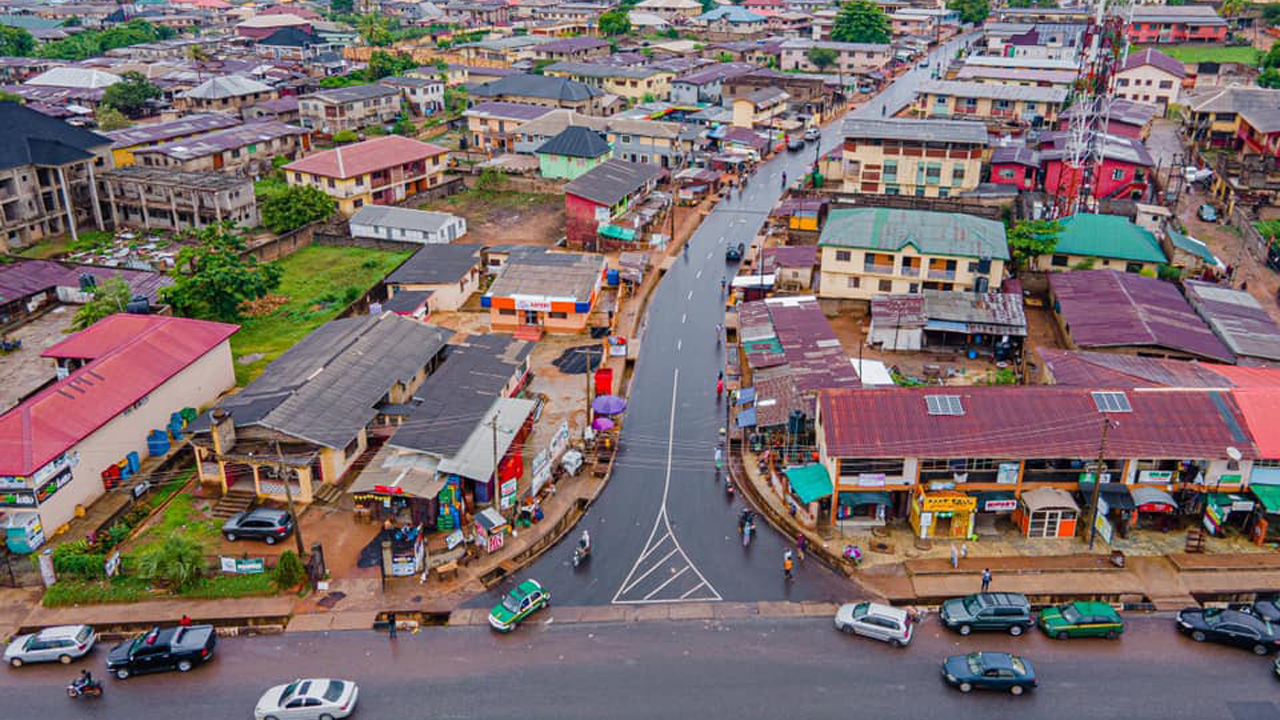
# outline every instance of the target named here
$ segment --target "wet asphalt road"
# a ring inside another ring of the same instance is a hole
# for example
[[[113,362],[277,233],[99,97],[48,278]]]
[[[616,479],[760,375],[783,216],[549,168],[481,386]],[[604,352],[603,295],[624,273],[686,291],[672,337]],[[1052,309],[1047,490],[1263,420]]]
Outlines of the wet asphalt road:
[[[557,625],[552,607],[509,636],[500,636],[485,627],[429,628],[417,635],[402,633],[395,642],[373,632],[306,633],[222,640],[214,661],[191,672],[136,677],[124,682],[108,679],[104,698],[93,702],[68,700],[61,690],[79,666],[35,666],[0,670],[0,719],[41,718],[244,720],[265,688],[300,677],[337,677],[355,680],[362,688],[356,718],[371,720],[414,720],[437,718],[595,720],[677,718],[752,720],[851,718],[978,720],[1013,718],[1020,720],[1273,720],[1280,716],[1280,683],[1271,674],[1270,661],[1240,650],[1194,643],[1174,632],[1170,618],[1133,618],[1121,640],[1051,641],[1035,631],[1017,639],[997,633],[961,638],[926,620],[910,647],[898,650],[868,639],[840,635],[826,619]],[[979,649],[1011,651],[1031,659],[1041,678],[1041,687],[1021,697],[985,692],[963,695],[942,683],[939,670],[942,657]],[[87,661],[92,669],[102,668],[102,648]]]

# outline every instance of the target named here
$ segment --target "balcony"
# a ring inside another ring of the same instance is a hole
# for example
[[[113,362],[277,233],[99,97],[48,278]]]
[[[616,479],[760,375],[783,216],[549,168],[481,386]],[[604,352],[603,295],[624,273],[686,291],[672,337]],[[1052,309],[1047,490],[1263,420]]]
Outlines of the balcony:
[[[892,265],[872,264],[868,263],[864,265],[864,273],[870,274],[893,275],[894,273],[894,266]]]
[[[927,278],[934,280],[954,281],[956,278],[956,270],[948,270],[932,269],[932,268],[928,270]]]
[[[903,265],[900,271],[900,275],[911,277],[919,277],[921,270],[921,266]]]

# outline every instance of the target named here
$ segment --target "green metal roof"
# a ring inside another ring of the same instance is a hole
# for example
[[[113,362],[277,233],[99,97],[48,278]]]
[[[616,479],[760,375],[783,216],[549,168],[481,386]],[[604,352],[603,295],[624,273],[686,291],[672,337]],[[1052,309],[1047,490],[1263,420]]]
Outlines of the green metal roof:
[[[892,501],[888,492],[884,491],[841,491],[838,496],[838,504],[848,507],[856,507],[864,505],[892,506]]]
[[[1218,260],[1205,243],[1196,239],[1175,231],[1169,230],[1168,235],[1173,245],[1182,250],[1197,256],[1211,264],[1217,264]]]
[[[1055,253],[1062,254],[1147,262],[1168,263],[1167,259],[1156,238],[1147,230],[1138,226],[1121,216],[1081,213],[1058,221],[1061,227]]]
[[[825,467],[815,463],[802,466],[788,468],[785,473],[791,485],[792,492],[799,498],[802,503],[809,503],[831,495],[834,487]]]
[[[819,240],[820,245],[893,252],[912,246],[921,254],[928,255],[1009,260],[1004,224],[965,214],[882,208],[859,208],[831,210]]]
[[[1274,485],[1252,484],[1248,487],[1252,493],[1263,505],[1268,513],[1273,513],[1280,512],[1280,486]]]

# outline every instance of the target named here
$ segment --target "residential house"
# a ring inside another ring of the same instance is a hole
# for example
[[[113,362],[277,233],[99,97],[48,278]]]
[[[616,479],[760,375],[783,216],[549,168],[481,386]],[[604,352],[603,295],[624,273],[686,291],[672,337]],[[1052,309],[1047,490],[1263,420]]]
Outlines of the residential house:
[[[295,95],[289,95],[242,108],[241,114],[246,122],[256,122],[269,120],[292,124],[298,124],[300,119],[299,98]]]
[[[267,366],[261,375],[241,391],[224,399],[194,424],[192,440],[199,482],[220,492],[255,496],[261,500],[284,501],[287,492],[295,503],[310,504],[324,483],[337,484],[369,445],[371,431],[391,424],[383,408],[409,403],[425,379],[442,363],[449,331],[390,312],[377,315],[361,315],[334,320],[320,327]]]
[[[270,35],[255,42],[253,47],[255,54],[259,57],[281,61],[303,62],[316,58],[325,53],[342,49],[323,39],[318,35],[295,26],[287,26],[278,29]]]
[[[615,117],[607,121],[608,138],[613,148],[613,157],[633,163],[649,163],[658,165],[665,169],[679,169],[685,167],[693,152],[693,141],[679,123]]]
[[[762,273],[775,275],[775,289],[785,292],[810,293],[813,289],[818,263],[816,245],[794,245],[764,248],[761,269]]]
[[[459,18],[466,27],[473,28],[483,28],[497,26],[505,26],[510,24],[510,6],[502,2],[470,2],[463,0],[451,0],[443,6],[448,16]]]
[[[670,97],[673,72],[650,67],[628,67],[605,64],[574,62],[558,62],[543,68],[543,74],[547,76],[569,78],[609,94],[617,95],[633,103],[663,101]]]
[[[472,89],[471,95],[481,100],[499,101],[511,103],[522,103],[547,107],[570,109],[588,115],[603,115],[601,99],[604,92],[571,79],[527,74],[507,76]]]
[[[291,13],[277,13],[273,14],[260,14],[238,23],[235,27],[236,35],[253,40],[259,40],[269,37],[281,29],[291,27],[309,33],[313,30],[312,21]]]
[[[965,64],[956,72],[954,79],[963,82],[971,82],[1042,87],[1069,90],[1077,79],[1078,73],[1067,70],[1049,70],[982,66]],[[948,79],[952,79],[949,72]]]
[[[871,327],[867,337],[868,345],[879,345],[884,351],[919,351],[968,353],[973,351],[999,362],[1018,363],[1027,333],[1023,294],[994,291],[979,293],[967,291],[944,291],[927,289],[918,295],[879,295],[871,299]]]
[[[466,219],[447,213],[425,211],[391,206],[365,205],[348,220],[349,231],[353,237],[430,244],[451,243],[466,234]]]
[[[211,172],[192,172],[163,168],[130,166],[102,172],[97,176],[103,215],[113,228],[134,227],[149,229],[187,230],[227,221],[243,229],[255,228],[260,224],[253,183],[250,178]]]
[[[1058,220],[1060,230],[1053,255],[1040,256],[1029,263],[1032,268],[1045,271],[1064,271],[1076,268],[1120,269],[1130,273],[1154,274],[1160,265],[1167,263],[1167,258],[1154,234],[1121,216],[1086,213],[1081,213]]]
[[[478,245],[438,243],[427,243],[384,279],[390,302],[396,303],[426,294],[425,303],[426,314],[457,311],[465,305],[473,294],[480,289],[485,272],[482,248]],[[390,220],[392,231],[401,229],[407,224],[416,228],[405,228],[406,232],[441,233],[440,225],[453,224],[455,233],[459,222],[465,224],[465,220],[443,213],[430,213],[437,217],[425,219]],[[378,224],[372,229],[377,232],[387,221],[375,217]]]
[[[1145,140],[1149,134],[1152,121],[1159,110],[1157,106],[1120,97],[1113,97],[1104,105],[1100,103],[1095,107],[1086,102],[1075,103],[1058,114],[1058,129],[1064,131],[1069,130],[1071,122],[1077,112],[1101,114],[1105,113],[1107,120],[1107,133],[1114,136],[1139,140]]]
[[[677,105],[700,105],[704,104],[719,105],[722,101],[722,88],[724,80],[735,75],[747,74],[759,68],[753,63],[727,62],[699,68],[671,80],[671,92],[670,101]]]
[[[153,124],[139,124],[119,130],[100,133],[110,139],[114,165],[118,167],[124,167],[134,164],[135,159],[133,152],[137,149],[194,137],[210,132],[236,127],[242,124],[240,120],[230,115],[219,113],[187,115],[177,120]]]
[[[61,65],[64,61],[51,59],[16,57],[0,57],[0,81],[7,83],[19,83],[45,72],[54,67]]]
[[[1151,277],[1109,269],[1049,274],[1050,298],[1055,317],[1070,348],[1135,355],[1234,364],[1235,356],[1202,320],[1174,284]]]
[[[992,287],[998,287],[1003,278],[1005,264],[1010,258],[1002,223],[964,214],[882,208],[832,209],[819,238],[820,266],[819,295],[824,298],[869,300],[879,294],[919,294],[923,289],[986,292]]]
[[[1196,280],[1184,280],[1183,287],[1187,300],[1212,331],[1242,363],[1247,359],[1264,365],[1280,361],[1280,328],[1265,307],[1248,291]]]
[[[300,124],[309,129],[330,137],[344,130],[356,132],[370,126],[381,126],[394,122],[401,111],[401,92],[396,88],[380,84],[367,84],[319,91],[299,98]]]
[[[532,35],[516,35],[505,37],[494,38],[456,46],[455,51],[464,64],[507,68],[518,62],[535,60],[536,47],[555,41],[554,38]]]
[[[0,102],[0,127],[7,127],[0,161],[0,243],[12,249],[26,247],[45,237],[69,233],[74,239],[81,224],[91,222],[99,230],[103,229],[94,177],[95,170],[112,168],[111,140],[105,136],[74,126],[13,102]]]
[[[180,433],[187,417],[236,385],[229,338],[239,328],[234,325],[155,315],[115,314],[45,349],[40,356],[55,361],[59,379],[0,416],[0,434],[7,439],[0,453],[0,473],[6,479],[0,501],[6,515],[7,543],[11,552],[32,553],[103,494],[141,469],[142,459],[153,456],[147,438],[159,428],[176,427]]]
[[[517,153],[533,155],[544,144],[570,127],[582,127],[601,133],[606,133],[611,119],[584,115],[568,110],[554,109],[546,112],[540,116],[519,125],[510,135],[512,139],[511,149]]]
[[[467,120],[468,137],[471,145],[476,150],[493,153],[511,152],[516,149],[518,127],[554,112],[567,112],[544,106],[513,102],[487,101],[477,104],[466,110],[463,115]]]
[[[1042,162],[1039,152],[1022,145],[1009,145],[995,148],[992,152],[989,163],[990,167],[990,182],[997,184],[1012,185],[1022,191],[1032,191],[1040,188],[1040,170]]]
[[[703,12],[701,3],[696,0],[643,0],[634,6],[634,10],[655,14],[669,20],[680,18],[687,20],[695,18]]]
[[[983,158],[988,142],[988,134],[984,123],[951,120],[866,119],[849,117],[842,122],[844,141],[835,177],[843,177],[843,192],[930,197],[950,197],[976,188],[981,179]]]
[[[569,126],[559,134],[543,143],[535,152],[538,158],[541,177],[552,179],[573,180],[606,161],[613,152],[610,144],[601,133],[582,126]]]
[[[1149,48],[1129,55],[1123,66],[1115,75],[1114,95],[1136,102],[1152,103],[1159,106],[1162,111],[1178,103],[1181,87],[1186,76],[1184,63],[1156,50]]]
[[[758,127],[772,127],[788,112],[790,96],[784,90],[777,88],[763,88],[746,95],[734,97],[731,104],[733,115],[732,125],[736,128],[752,129]]]
[[[178,110],[185,112],[221,112],[238,115],[243,107],[257,104],[263,101],[275,99],[279,96],[277,90],[256,80],[236,75],[229,75],[211,78],[189,90],[178,94],[175,98],[174,106]]]
[[[103,89],[117,83],[122,79],[119,75],[94,68],[64,66],[54,67],[27,80],[23,84],[28,86],[85,89]]]
[[[767,17],[735,5],[724,5],[693,18],[693,24],[702,28],[707,38],[712,41],[731,40],[760,37],[766,31]]]
[[[1101,147],[1102,160],[1100,170],[1089,186],[1084,186],[1081,169],[1070,166],[1067,145],[1070,141],[1070,131],[1051,133],[1041,133],[1041,156],[1045,191],[1052,195],[1077,194],[1099,198],[1119,198],[1141,200],[1148,196],[1153,189],[1150,182],[1156,163],[1141,140],[1107,135],[1096,141]]]
[[[423,117],[444,110],[444,82],[437,78],[428,78],[413,76],[397,76],[384,78],[378,81],[380,84],[397,89],[401,93],[403,102],[415,116]]]
[[[1058,113],[1067,98],[1068,90],[1055,88],[953,81],[923,80],[916,84],[917,110],[922,116],[934,118],[983,120],[990,124],[1038,127],[1056,122]]]
[[[732,100],[741,97],[746,97],[765,89],[783,90],[788,96],[788,111],[795,115],[802,115],[816,123],[823,122],[835,106],[835,91],[828,85],[824,76],[783,73],[767,69],[726,77],[722,84],[723,105],[732,108]]]
[[[574,61],[580,62],[598,58],[604,58],[610,55],[610,42],[598,38],[583,36],[562,39],[539,45],[534,50],[535,60],[558,62]]]
[[[399,136],[391,135],[368,140],[310,155],[282,167],[289,185],[316,187],[335,199],[341,212],[348,217],[367,204],[390,205],[443,184],[447,148]]]
[[[273,121],[264,121],[239,126],[190,138],[134,149],[135,164],[144,167],[162,167],[196,172],[211,171],[245,175],[257,175],[272,171],[272,159],[281,155],[291,158],[311,150],[310,132],[304,128]]]
[[[1061,59],[1075,60],[1082,52],[1085,25],[1073,23],[990,23],[984,23],[984,41],[981,54],[1000,56]]]
[[[888,44],[870,43],[851,43],[793,38],[785,41],[781,44],[780,70],[787,71],[853,73],[867,72],[880,69],[888,65],[892,58],[892,46]],[[828,68],[819,68],[809,59],[809,55],[816,47],[836,53],[835,63]]]
[[[664,172],[659,166],[612,159],[595,167],[564,186],[566,205],[566,247],[576,250],[601,251],[605,247],[614,245],[610,238],[631,242],[639,236],[634,229],[616,226],[628,212],[654,189]]]
[[[491,332],[511,332],[519,339],[537,340],[545,333],[584,333],[587,329],[590,316],[603,284],[607,267],[606,258],[601,255],[568,253],[543,252],[515,254],[510,257],[481,299],[481,306],[489,311]]]
[[[1280,158],[1280,89],[1265,89],[1232,85],[1192,103],[1188,131],[1197,146],[1241,151],[1246,155],[1256,154]]]
[[[1173,44],[1191,42],[1226,43],[1229,25],[1211,5],[1186,5],[1182,6],[1160,5],[1140,5],[1133,8],[1128,25],[1128,40],[1135,44]]]

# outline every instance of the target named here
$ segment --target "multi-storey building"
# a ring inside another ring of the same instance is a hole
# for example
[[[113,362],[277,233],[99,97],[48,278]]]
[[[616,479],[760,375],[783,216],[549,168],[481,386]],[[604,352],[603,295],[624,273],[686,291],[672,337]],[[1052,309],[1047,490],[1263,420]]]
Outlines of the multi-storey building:
[[[252,179],[207,172],[190,172],[160,168],[147,168],[134,166],[105,171],[98,176],[99,198],[102,203],[104,218],[115,228],[126,226],[175,230],[198,228],[228,220],[243,228],[258,227],[259,219]]]
[[[400,91],[396,88],[380,84],[367,84],[326,90],[303,96],[299,100],[300,125],[324,135],[330,136],[345,130],[358,131],[366,127],[393,122],[400,113]]]
[[[840,152],[841,165],[834,169],[843,180],[843,192],[930,197],[948,197],[976,188],[980,180],[983,159],[988,140],[986,126],[980,122],[944,120],[878,119],[846,118],[842,127],[844,145]]]
[[[310,133],[307,129],[274,121],[264,121],[240,126],[221,131],[134,150],[135,164],[144,167],[161,167],[195,172],[213,171],[251,176],[271,171],[273,158],[280,155],[291,158],[311,150]]]
[[[1147,49],[1130,55],[1121,70],[1116,74],[1114,96],[1134,101],[1158,105],[1162,110],[1177,103],[1186,71],[1183,63],[1154,49]]]
[[[342,213],[349,216],[365,204],[392,205],[418,193],[424,192],[442,183],[447,149],[442,147],[392,134],[314,154],[283,167],[289,185],[316,187],[335,199]]]
[[[241,108],[278,97],[278,93],[274,88],[255,80],[241,76],[229,75],[210,79],[176,96],[174,104],[176,109],[186,112],[224,112],[238,115]]]
[[[892,47],[888,44],[870,43],[851,43],[792,38],[781,43],[780,69],[784,71],[799,70],[805,72],[831,72],[850,73],[882,68],[889,63],[893,55]],[[816,48],[830,50],[836,53],[836,62],[830,68],[818,68],[809,58],[810,52]]]
[[[671,81],[675,73],[650,67],[626,67],[603,64],[576,62],[558,62],[543,69],[543,75],[568,78],[608,93],[620,96],[634,102],[666,101],[671,93]]]
[[[438,78],[433,78],[417,76],[397,76],[380,79],[380,84],[397,89],[401,94],[401,99],[414,115],[425,116],[444,109],[444,81]]]
[[[112,141],[111,147],[115,167],[124,167],[134,164],[135,160],[134,152],[138,149],[198,136],[206,133],[223,130],[238,126],[242,123],[238,118],[222,113],[208,113],[187,115],[177,120],[153,124],[140,124],[119,130],[101,133]]]
[[[1054,123],[1068,93],[1065,89],[970,82],[924,80],[917,85],[917,111],[923,117],[953,119],[978,119],[989,123],[1040,126]]]
[[[1128,37],[1131,42],[1138,44],[1199,42],[1222,43],[1227,40],[1228,26],[1227,21],[1220,17],[1214,7],[1207,5],[1195,5],[1175,6],[1159,5],[1155,6],[1140,6],[1133,8],[1128,29]]]

